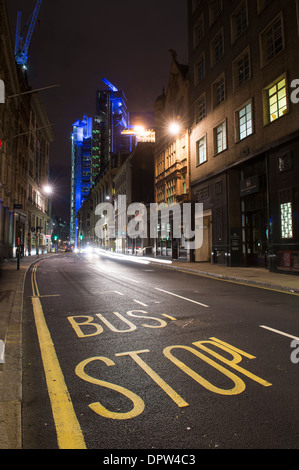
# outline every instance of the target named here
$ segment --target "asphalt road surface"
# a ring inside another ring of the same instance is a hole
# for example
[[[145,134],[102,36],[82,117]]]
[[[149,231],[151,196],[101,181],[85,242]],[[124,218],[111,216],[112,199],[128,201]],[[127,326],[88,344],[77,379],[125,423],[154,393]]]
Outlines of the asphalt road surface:
[[[23,449],[226,449],[294,449],[299,447],[299,362],[299,351],[291,347],[292,340],[299,337],[299,296],[188,274],[149,264],[144,264],[108,256],[69,253],[41,261],[27,273],[25,286],[23,324],[24,361],[23,366]]]

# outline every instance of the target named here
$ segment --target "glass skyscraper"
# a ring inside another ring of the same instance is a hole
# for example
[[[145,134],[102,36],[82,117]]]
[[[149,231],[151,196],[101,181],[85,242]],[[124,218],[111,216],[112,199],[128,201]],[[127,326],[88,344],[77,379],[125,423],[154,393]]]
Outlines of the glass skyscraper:
[[[92,157],[93,127],[93,122],[92,118],[84,116],[82,120],[78,120],[73,124],[72,141],[72,164],[71,187],[71,206],[70,229],[70,244],[77,246],[77,234],[76,225],[77,227],[76,215],[82,204],[88,195],[92,187],[93,175]]]

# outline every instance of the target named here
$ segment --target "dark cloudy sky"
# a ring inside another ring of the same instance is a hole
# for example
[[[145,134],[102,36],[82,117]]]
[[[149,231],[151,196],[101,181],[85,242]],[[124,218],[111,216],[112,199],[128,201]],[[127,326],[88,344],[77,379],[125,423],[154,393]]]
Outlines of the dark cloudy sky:
[[[105,86],[102,82],[102,78],[106,78],[126,94],[129,112],[152,111],[155,99],[167,85],[171,63],[170,49],[176,49],[180,63],[188,64],[187,29],[187,0],[152,0],[148,3],[144,0],[43,0],[39,16],[30,47],[28,69],[28,76],[33,89],[58,84],[62,86],[40,93],[53,127],[55,142],[51,149],[51,173],[54,181],[56,193],[54,208],[63,218],[68,216],[68,199],[70,180],[70,137],[73,123],[84,115],[94,116],[95,110],[95,100],[96,90]],[[36,4],[36,0],[6,0],[14,42],[17,13],[20,9],[23,15],[22,24],[26,24]]]

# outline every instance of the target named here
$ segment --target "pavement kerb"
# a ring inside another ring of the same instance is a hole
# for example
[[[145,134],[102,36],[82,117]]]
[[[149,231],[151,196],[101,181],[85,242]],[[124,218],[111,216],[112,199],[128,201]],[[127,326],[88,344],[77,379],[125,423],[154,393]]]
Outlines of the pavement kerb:
[[[276,284],[265,281],[260,281],[249,279],[244,278],[240,276],[234,276],[227,274],[222,274],[206,271],[204,271],[192,268],[188,268],[188,263],[185,264],[187,266],[165,265],[151,261],[150,263],[153,265],[158,266],[164,269],[169,269],[201,276],[213,279],[236,283],[237,284],[243,284],[249,287],[254,287],[286,293],[290,294],[299,295],[299,286],[298,288],[286,286],[280,284]],[[299,276],[298,279],[298,286],[299,284]]]

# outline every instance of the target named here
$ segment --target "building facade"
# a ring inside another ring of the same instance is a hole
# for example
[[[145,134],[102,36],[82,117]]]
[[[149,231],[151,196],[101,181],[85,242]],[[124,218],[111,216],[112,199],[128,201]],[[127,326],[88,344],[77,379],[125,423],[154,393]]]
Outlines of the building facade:
[[[122,253],[126,253],[136,255],[153,253],[154,243],[150,236],[150,204],[154,202],[154,148],[155,144],[151,140],[153,136],[151,131],[148,137],[150,140],[138,142],[132,153],[128,156],[120,167],[114,179],[114,186],[115,190],[114,199],[115,216],[117,221],[115,243],[115,251]],[[128,231],[128,226],[133,219],[138,221],[138,215],[140,220],[132,230],[136,233],[134,238],[130,236],[130,231]],[[138,203],[146,213],[142,214],[137,213],[133,210],[128,211],[129,206]],[[142,236],[137,236],[138,232],[142,232]],[[121,198],[123,198],[123,203],[121,203]],[[142,225],[145,223],[146,227]]]
[[[299,44],[299,3],[295,0],[278,1],[220,0],[206,1],[188,0],[191,132],[190,141],[191,163],[191,181],[193,201],[204,204],[204,246],[195,253],[196,261],[210,261],[230,266],[261,266],[280,271],[299,272],[299,124],[299,106],[296,91],[293,86],[299,77],[299,63],[293,58]]]
[[[128,127],[127,102],[124,92],[118,89],[107,80],[103,79],[104,83],[108,86],[105,89],[97,90],[96,97],[96,103],[95,128],[97,132],[97,139],[95,143],[93,156],[95,165],[95,174],[97,175],[103,173],[108,166],[111,155],[117,155],[121,147],[121,131]]]
[[[71,186],[71,202],[70,225],[70,244],[77,246],[77,225],[77,213],[81,206],[87,198],[92,187],[93,179],[92,152],[93,122],[92,118],[84,116],[82,120],[77,121],[73,124],[71,154],[72,161]]]
[[[1,161],[0,166],[0,258],[15,257],[18,247],[23,255],[32,254],[50,249],[50,210],[51,206],[49,196],[44,189],[48,184],[49,174],[49,150],[53,137],[50,125],[45,110],[38,94],[34,93],[27,80],[26,71],[16,64],[5,0],[0,0],[0,79],[3,86],[3,94],[0,104],[0,139],[2,144],[0,148]]]
[[[175,51],[171,51],[172,55],[172,61],[167,91],[157,98],[155,105],[156,135],[155,158],[155,201],[158,205],[163,204],[170,206],[174,204],[181,204],[191,202],[190,171],[189,146],[189,89],[188,66],[178,63]],[[158,237],[155,244],[155,256],[167,256],[173,258],[190,258],[184,237],[177,239],[172,236],[172,223],[170,214],[170,221],[163,234],[164,226],[158,225]]]

